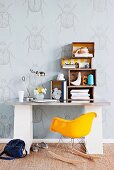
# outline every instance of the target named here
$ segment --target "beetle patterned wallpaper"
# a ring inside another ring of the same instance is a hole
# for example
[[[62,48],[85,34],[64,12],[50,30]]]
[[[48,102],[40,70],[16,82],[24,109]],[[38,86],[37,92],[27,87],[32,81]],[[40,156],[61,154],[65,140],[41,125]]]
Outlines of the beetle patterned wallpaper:
[[[114,13],[114,1],[112,0],[72,0],[0,0],[0,138],[13,138],[13,118],[14,108],[7,105],[6,101],[17,97],[18,90],[25,90],[24,84],[22,81],[22,76],[25,76],[26,83],[32,94],[35,87],[37,87],[41,81],[34,75],[30,73],[30,69],[46,72],[46,76],[42,81],[43,85],[48,89],[46,97],[49,97],[50,89],[50,80],[56,77],[59,72],[62,72],[59,63],[61,57],[71,55],[71,50],[68,45],[73,42],[82,41],[91,41],[95,42],[95,56],[93,60],[93,68],[97,68],[97,86],[95,89],[95,97],[106,99],[111,102],[111,106],[103,108],[103,138],[114,138],[114,113],[113,115],[114,107],[114,96],[113,92],[114,84],[113,64],[114,52],[113,48],[114,46],[114,23],[113,19]],[[33,114],[34,138],[56,138],[57,136],[49,132],[49,127],[51,120],[55,115],[70,119],[74,118],[78,114],[83,113],[83,108],[77,107],[68,108],[62,107],[54,107],[50,108],[48,107],[33,107]]]

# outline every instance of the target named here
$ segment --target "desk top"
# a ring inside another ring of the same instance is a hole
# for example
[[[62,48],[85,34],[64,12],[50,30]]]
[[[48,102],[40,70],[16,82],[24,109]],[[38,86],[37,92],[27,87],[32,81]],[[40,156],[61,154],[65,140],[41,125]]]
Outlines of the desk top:
[[[102,100],[94,100],[94,102],[90,103],[85,103],[82,101],[79,102],[81,103],[77,102],[54,102],[56,101],[52,102],[53,101],[49,102],[34,102],[30,101],[30,102],[25,101],[23,102],[19,102],[18,99],[14,99],[16,100],[11,100],[6,102],[6,104],[15,106],[16,105],[31,105],[34,106],[34,105],[38,106],[36,105],[41,106],[43,105],[48,106],[97,106],[95,105],[102,106],[106,106],[112,104],[108,101]]]

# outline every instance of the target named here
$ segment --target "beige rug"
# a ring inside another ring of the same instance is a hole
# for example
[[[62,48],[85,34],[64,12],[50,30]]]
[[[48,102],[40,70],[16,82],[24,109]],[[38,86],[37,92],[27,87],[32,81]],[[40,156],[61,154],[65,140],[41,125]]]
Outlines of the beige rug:
[[[45,149],[42,150],[38,152],[31,152],[31,154],[26,157],[27,158],[12,160],[10,161],[0,160],[0,170],[114,170],[114,144],[105,144],[104,147],[104,155],[100,157],[100,159],[93,162],[86,159],[82,158],[78,156],[73,155],[67,152],[65,152],[59,148],[58,147],[57,152],[61,154],[61,155],[69,158],[78,160],[83,162],[85,163],[82,163],[74,165],[59,161],[59,160],[54,159],[47,153]],[[54,144],[50,144],[49,147],[51,151],[54,151],[55,146]],[[3,147],[3,146],[1,143],[0,147],[0,151]]]

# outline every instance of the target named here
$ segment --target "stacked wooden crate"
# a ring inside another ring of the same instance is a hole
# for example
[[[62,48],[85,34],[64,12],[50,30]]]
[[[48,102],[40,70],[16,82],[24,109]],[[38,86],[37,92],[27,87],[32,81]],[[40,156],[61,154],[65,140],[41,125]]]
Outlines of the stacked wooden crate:
[[[81,102],[79,101],[88,102],[93,102],[94,100],[94,86],[96,86],[96,69],[93,69],[92,66],[92,60],[94,56],[94,42],[73,42],[72,45],[72,57],[68,58],[65,57],[61,59],[61,67],[68,70],[68,77],[67,96],[67,102]],[[89,76],[92,76],[92,85],[88,80]],[[79,75],[80,77],[81,75],[81,82],[77,83],[77,80],[80,79]]]

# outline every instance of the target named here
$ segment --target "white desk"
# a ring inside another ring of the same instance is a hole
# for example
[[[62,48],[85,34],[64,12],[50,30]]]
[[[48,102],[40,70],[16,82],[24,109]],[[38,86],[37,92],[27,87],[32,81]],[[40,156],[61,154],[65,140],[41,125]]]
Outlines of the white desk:
[[[50,103],[42,103],[26,102],[20,103],[17,101],[9,101],[8,103],[9,105],[13,105],[15,107],[14,112],[14,139],[19,138],[25,141],[27,151],[30,152],[30,147],[32,143],[33,139],[33,133],[32,114],[32,106],[36,105],[43,106],[64,106],[69,107],[76,106],[80,106],[84,107],[84,113],[91,112],[89,111],[96,112],[97,114],[97,118],[95,118],[93,124],[91,132],[86,138],[85,136],[85,141],[86,147],[89,153],[92,154],[103,154],[103,150],[102,135],[102,107],[110,104],[109,102],[103,101],[96,101],[93,103],[56,103],[58,102]]]

